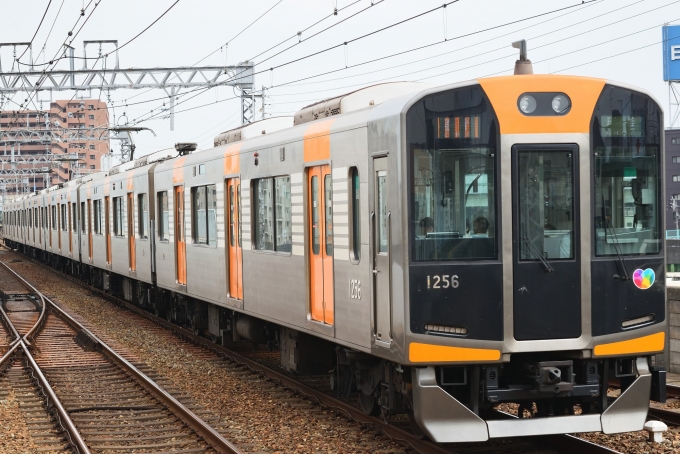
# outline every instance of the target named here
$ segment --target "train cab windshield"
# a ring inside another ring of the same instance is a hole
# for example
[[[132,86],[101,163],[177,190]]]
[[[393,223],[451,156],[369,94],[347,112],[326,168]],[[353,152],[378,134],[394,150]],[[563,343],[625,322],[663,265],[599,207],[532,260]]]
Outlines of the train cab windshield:
[[[658,254],[661,247],[660,231],[659,180],[660,131],[661,123],[660,109],[648,96],[622,88],[606,86],[598,102],[593,118],[591,135],[593,140],[594,186],[594,227],[596,256]]]
[[[410,177],[410,223],[412,260],[417,262],[455,260],[494,259],[497,255],[496,197],[495,190],[497,137],[497,123],[495,115],[481,88],[474,86],[430,95],[417,103],[409,110],[406,120],[409,145]]]

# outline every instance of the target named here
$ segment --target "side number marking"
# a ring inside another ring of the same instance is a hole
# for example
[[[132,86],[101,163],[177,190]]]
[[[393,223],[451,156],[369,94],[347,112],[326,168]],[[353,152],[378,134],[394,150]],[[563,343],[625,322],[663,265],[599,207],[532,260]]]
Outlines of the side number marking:
[[[353,279],[349,279],[349,295],[350,299],[361,299],[361,285],[360,280]]]
[[[427,275],[427,289],[437,289],[458,288],[459,286],[458,275],[435,275],[431,276]]]

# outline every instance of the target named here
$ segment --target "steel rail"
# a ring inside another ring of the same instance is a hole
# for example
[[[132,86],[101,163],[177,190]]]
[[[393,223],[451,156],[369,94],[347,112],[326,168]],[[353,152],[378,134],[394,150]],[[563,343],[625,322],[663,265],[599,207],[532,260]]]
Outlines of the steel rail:
[[[387,424],[381,419],[377,417],[365,415],[362,410],[302,383],[291,377],[256,361],[198,335],[185,328],[173,324],[141,308],[59,271],[47,267],[50,271],[54,272],[83,287],[96,292],[108,300],[149,320],[165,328],[195,344],[201,346],[237,363],[245,365],[254,372],[260,374],[264,377],[278,382],[282,386],[298,392],[303,395],[314,399],[323,407],[342,412],[360,424],[373,426],[381,430],[394,441],[401,444],[407,444],[411,448],[423,454],[452,454],[451,450],[427,440],[419,439],[411,433],[393,425]],[[536,437],[536,441],[540,441],[563,453],[598,454],[622,454],[617,451],[571,435],[548,435]]]
[[[649,416],[659,420],[669,425],[676,426],[680,426],[680,412],[665,409],[650,407],[649,412]]]
[[[105,299],[126,309],[171,331],[176,335],[234,362],[243,364],[252,371],[261,375],[265,378],[278,382],[282,387],[290,389],[315,400],[323,407],[344,413],[351,419],[364,426],[372,426],[382,431],[387,437],[400,444],[405,445],[422,454],[450,454],[454,451],[426,440],[420,439],[411,433],[393,425],[387,424],[380,418],[366,415],[360,409],[302,383],[278,371],[193,333],[187,329],[171,323],[137,306],[67,274],[46,265],[30,257],[30,261],[88,290],[93,291]],[[534,439],[551,447],[561,453],[600,454],[621,454],[620,452],[569,434],[536,436]]]
[[[61,403],[36,362],[30,352],[28,347],[23,340],[18,341],[22,348],[25,356],[30,367],[33,371],[34,375],[38,381],[41,389],[47,397],[46,405],[50,405],[51,398],[51,404],[57,411],[60,425],[68,432],[71,441],[76,447],[80,454],[90,454],[90,451],[75,425],[72,421],[68,413]]]
[[[62,309],[49,298],[44,295],[5,263],[0,263],[30,289],[42,297],[45,302],[50,304],[51,309],[58,313],[59,317],[77,331],[82,331],[97,343],[102,352],[113,362],[136,379],[143,387],[169,409],[217,451],[224,454],[243,454],[238,448],[223,437],[219,433],[152,380],[128,361],[113,350],[109,346]]]
[[[4,367],[5,363],[12,357],[15,351],[19,348],[20,344],[21,343],[17,342],[0,358],[0,371]]]
[[[34,325],[23,337],[25,343],[30,346],[29,339],[33,339],[34,336],[41,327],[46,319],[47,305],[44,298],[42,294],[37,293],[42,303],[42,309],[37,321]],[[7,265],[3,262],[0,262],[8,269]]]
[[[15,339],[8,345],[11,346],[16,345],[21,339],[21,337],[14,326],[11,322],[7,314],[2,307],[2,304],[0,304],[0,313],[6,325],[13,335]]]
[[[0,313],[7,324],[16,337],[11,348],[0,360],[0,365],[4,364],[17,349],[21,348],[28,364],[37,380],[42,391],[47,399],[46,404],[47,408],[51,405],[56,409],[60,425],[67,433],[70,441],[80,454],[90,454],[90,451],[70,417],[41,371],[30,352],[27,342],[24,342],[29,333],[22,338],[18,333],[4,309],[0,306]],[[41,315],[29,332],[34,333],[41,321],[45,311],[46,305],[43,298],[43,305]],[[19,278],[21,282],[29,288],[35,291],[35,289],[23,279]],[[4,262],[0,262],[3,266],[16,275]]]

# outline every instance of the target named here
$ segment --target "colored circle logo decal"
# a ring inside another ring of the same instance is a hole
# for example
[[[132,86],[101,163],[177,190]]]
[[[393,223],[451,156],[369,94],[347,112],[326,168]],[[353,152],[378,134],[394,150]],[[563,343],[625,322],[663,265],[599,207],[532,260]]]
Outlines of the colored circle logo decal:
[[[644,270],[640,269],[636,269],[633,274],[633,281],[636,287],[640,289],[646,289],[650,288],[653,284],[655,280],[655,274],[653,270],[649,268]]]

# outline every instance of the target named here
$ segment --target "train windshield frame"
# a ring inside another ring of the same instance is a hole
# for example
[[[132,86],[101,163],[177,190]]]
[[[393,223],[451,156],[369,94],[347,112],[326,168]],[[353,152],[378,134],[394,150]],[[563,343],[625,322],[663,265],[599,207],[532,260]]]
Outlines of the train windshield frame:
[[[497,117],[481,86],[475,85],[428,95],[411,106],[406,115],[409,176],[409,220],[410,256],[412,262],[466,261],[475,260],[497,260],[500,234],[497,221],[497,162],[500,136]]]
[[[662,253],[662,241],[661,230],[663,202],[660,192],[662,178],[661,169],[661,109],[648,95],[606,84],[595,108],[591,125],[591,146],[593,177],[593,217],[594,253],[596,257],[656,255]]]

